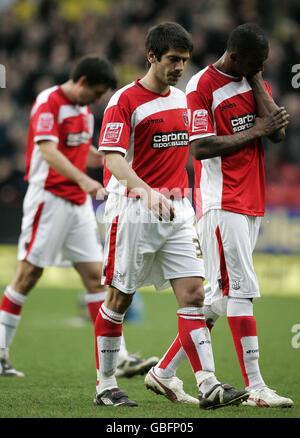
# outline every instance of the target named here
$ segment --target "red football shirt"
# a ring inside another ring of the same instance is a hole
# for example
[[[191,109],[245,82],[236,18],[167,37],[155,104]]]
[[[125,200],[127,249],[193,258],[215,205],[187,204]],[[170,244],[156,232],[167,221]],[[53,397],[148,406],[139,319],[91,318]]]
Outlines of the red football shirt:
[[[186,169],[189,148],[188,119],[186,96],[182,91],[172,86],[166,95],[160,95],[146,89],[137,80],[122,88],[113,95],[105,111],[99,142],[99,150],[106,152],[111,151],[117,151],[122,153],[129,164],[139,177],[155,190],[167,189],[163,194],[184,197],[188,192],[188,179]],[[116,178],[104,167],[104,183],[108,192],[127,194],[126,188],[120,184]]]
[[[265,192],[264,153],[261,139],[251,142],[238,151],[227,156],[210,158],[200,161],[194,159],[195,179],[195,201],[198,217],[211,209],[222,209],[253,216],[263,216],[265,211]],[[213,65],[209,65],[191,78],[186,89],[187,98],[190,115],[190,141],[206,136],[215,135],[220,136],[231,135],[253,126],[256,115],[256,105],[251,87],[245,77],[236,78],[223,73],[216,69]],[[268,90],[271,96],[270,87],[266,84]]]
[[[26,155],[26,170],[25,179],[29,182],[41,186],[45,189],[74,203],[79,205],[85,202],[86,198],[86,194],[82,190],[75,182],[69,180],[51,168],[47,162],[42,158],[38,142],[41,140],[50,140],[58,143],[58,149],[69,159],[71,163],[85,173],[87,158],[92,139],[94,121],[92,113],[88,106],[84,106],[74,105],[65,95],[59,86],[55,86],[41,92],[37,97],[32,107],[30,118],[30,124],[28,136]]]

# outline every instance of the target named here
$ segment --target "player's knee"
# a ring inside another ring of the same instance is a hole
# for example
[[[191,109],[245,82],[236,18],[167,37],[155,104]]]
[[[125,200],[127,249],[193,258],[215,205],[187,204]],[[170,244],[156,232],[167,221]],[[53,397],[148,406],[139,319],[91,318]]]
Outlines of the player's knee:
[[[86,277],[85,276],[84,282],[89,293],[95,293],[106,290],[104,285],[101,285],[101,272],[99,272],[95,270],[91,271],[90,271]]]
[[[111,286],[110,285],[105,301],[105,305],[112,310],[116,312],[121,314],[125,313],[130,306],[134,294],[126,294],[115,288]]]
[[[27,294],[35,285],[41,276],[43,272],[43,268],[38,267],[27,263],[26,265],[23,265],[19,268],[15,277],[11,284],[14,290],[20,293]]]
[[[185,294],[185,305],[187,306],[191,306],[202,307],[204,303],[204,295],[205,297],[204,289],[202,283],[197,283],[187,290]]]

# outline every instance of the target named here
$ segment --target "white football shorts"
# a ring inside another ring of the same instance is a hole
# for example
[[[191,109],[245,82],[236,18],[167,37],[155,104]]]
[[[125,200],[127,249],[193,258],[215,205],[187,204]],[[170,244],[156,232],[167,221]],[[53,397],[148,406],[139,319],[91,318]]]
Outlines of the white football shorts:
[[[215,305],[223,309],[220,314],[226,314],[226,301],[222,297],[256,298],[260,296],[258,283],[253,264],[252,255],[257,239],[261,222],[261,217],[249,216],[219,209],[213,209],[204,214],[198,222],[198,227],[200,244],[203,256],[206,274],[212,290],[205,295],[205,304],[210,305],[215,301]]]
[[[74,204],[34,184],[30,184],[24,199],[23,206],[23,214],[21,232],[18,245],[18,260],[26,260],[36,266],[41,267],[54,266],[67,267],[80,262],[103,262],[103,249],[100,243],[99,232],[92,204],[92,198],[88,196],[86,202],[81,205]]]
[[[192,205],[187,198],[171,201],[175,209],[175,219],[171,222],[159,221],[140,199],[133,198],[111,193],[106,203],[104,218],[106,225],[106,238],[104,250],[104,263],[102,277],[104,284],[111,285],[121,291],[130,294],[135,292],[141,286],[154,285],[158,290],[170,287],[170,279],[193,277],[205,277],[202,255],[200,254],[195,215]]]

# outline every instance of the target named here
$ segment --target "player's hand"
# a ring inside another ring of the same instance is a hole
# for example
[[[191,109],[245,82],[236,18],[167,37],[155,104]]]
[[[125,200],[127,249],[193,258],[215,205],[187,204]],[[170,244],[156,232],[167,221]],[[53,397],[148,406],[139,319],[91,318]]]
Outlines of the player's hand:
[[[85,177],[81,179],[81,180],[78,184],[83,191],[88,194],[92,196],[92,197],[96,197],[98,192],[99,191],[103,189],[103,186],[97,181],[91,178],[86,175]]]
[[[175,216],[175,211],[173,206],[165,196],[155,190],[151,190],[150,194],[142,198],[143,201],[150,210],[151,210],[155,217],[161,221],[167,221],[165,222],[173,221]]]
[[[269,114],[263,117],[256,117],[255,122],[253,127],[257,132],[258,137],[269,136],[275,132],[287,126],[289,122],[289,115],[284,107],[280,107]]]
[[[264,82],[263,76],[262,75],[263,71],[259,71],[259,72],[253,75],[252,76],[248,75],[246,77],[250,85],[256,84],[254,83],[256,82]]]
[[[102,185],[101,188],[97,191],[96,196],[96,200],[106,200],[108,197],[108,193],[104,187]]]

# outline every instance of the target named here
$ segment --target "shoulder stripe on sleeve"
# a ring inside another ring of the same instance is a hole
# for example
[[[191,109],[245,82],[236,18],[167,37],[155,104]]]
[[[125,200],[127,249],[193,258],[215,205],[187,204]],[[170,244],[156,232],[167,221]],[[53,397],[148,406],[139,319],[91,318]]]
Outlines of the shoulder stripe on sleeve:
[[[31,116],[33,116],[39,107],[42,104],[47,102],[50,95],[50,94],[58,89],[58,86],[56,85],[54,86],[49,88],[41,92],[37,97],[35,103],[32,108],[31,112]]]
[[[107,111],[107,109],[115,105],[117,105],[120,98],[124,91],[125,91],[135,85],[135,82],[133,82],[129,84],[120,89],[116,92],[114,94],[109,101],[106,107],[105,111]]]
[[[207,66],[199,72],[194,75],[189,81],[186,87],[186,94],[188,94],[192,92],[197,90],[197,86],[200,79],[203,74],[207,71],[209,67]]]
[[[212,110],[214,111],[217,107],[219,105],[226,99],[228,99],[236,95],[239,95],[243,93],[247,92],[251,90],[251,87],[245,77],[242,81],[236,82],[233,81],[214,91],[213,94],[213,99]]]

